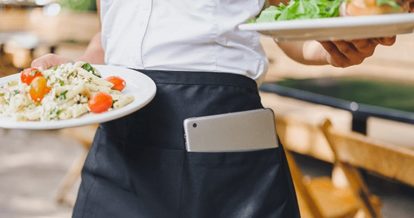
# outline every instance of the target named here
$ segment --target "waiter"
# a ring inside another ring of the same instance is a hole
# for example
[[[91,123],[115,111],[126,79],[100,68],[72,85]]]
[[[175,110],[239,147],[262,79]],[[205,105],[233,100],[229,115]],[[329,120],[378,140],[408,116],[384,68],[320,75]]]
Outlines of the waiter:
[[[185,0],[144,0],[136,1],[102,0],[97,2],[101,20],[101,30],[91,41],[81,60],[97,64],[119,65],[138,70],[152,78],[157,85],[157,93],[153,101],[143,109],[126,117],[100,125],[82,172],[82,181],[73,214],[77,218],[130,218],[134,217],[153,218],[211,218],[215,217],[232,218],[257,217],[294,218],[300,216],[294,190],[282,147],[249,152],[197,153],[186,152],[183,131],[183,122],[185,118],[250,110],[262,108],[256,82],[262,79],[267,68],[267,59],[262,50],[257,32],[238,31],[237,26],[259,13],[263,5],[263,0],[240,0],[236,1],[218,0],[191,1]],[[388,38],[347,41],[325,42],[279,43],[280,47],[293,59],[301,63],[318,65],[325,64],[341,67],[359,64],[367,57],[372,55],[377,44],[392,45],[396,40]],[[45,68],[70,61],[63,57],[50,54],[35,60],[31,66]]]

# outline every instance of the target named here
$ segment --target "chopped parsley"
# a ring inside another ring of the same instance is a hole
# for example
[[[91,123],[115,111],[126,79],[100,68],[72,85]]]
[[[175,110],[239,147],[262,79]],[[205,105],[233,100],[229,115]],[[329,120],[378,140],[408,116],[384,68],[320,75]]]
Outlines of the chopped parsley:
[[[63,92],[59,94],[58,99],[61,100],[66,100],[66,95],[68,92],[68,90],[67,90],[63,91]]]
[[[56,115],[58,116],[64,111],[60,109],[61,110],[57,110]]]
[[[81,68],[85,69],[86,71],[90,72],[94,75],[100,78],[102,77],[94,71],[96,70],[88,63],[84,63],[86,64],[83,64]]]

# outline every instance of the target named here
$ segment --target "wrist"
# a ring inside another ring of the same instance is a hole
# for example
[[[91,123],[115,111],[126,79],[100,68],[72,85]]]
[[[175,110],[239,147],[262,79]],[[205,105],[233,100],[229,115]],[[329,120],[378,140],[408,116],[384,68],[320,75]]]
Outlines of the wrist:
[[[89,58],[84,55],[83,55],[79,57],[75,59],[74,58],[74,62],[80,61],[85,62],[90,62]]]
[[[93,64],[104,64],[104,55],[99,52],[92,52],[94,53],[86,52],[88,53],[81,56],[74,60],[76,61],[80,61],[87,62]]]

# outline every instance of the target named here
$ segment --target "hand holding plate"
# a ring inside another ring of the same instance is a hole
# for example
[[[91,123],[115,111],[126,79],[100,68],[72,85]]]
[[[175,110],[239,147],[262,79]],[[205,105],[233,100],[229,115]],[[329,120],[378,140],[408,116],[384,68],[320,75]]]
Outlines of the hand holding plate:
[[[351,66],[360,64],[367,58],[373,55],[375,49],[379,44],[389,46],[395,44],[395,37],[383,37],[385,38],[370,39],[366,39],[346,41],[342,40],[338,41],[326,41],[320,42],[325,50],[325,57],[327,62],[333,66],[345,68]]]
[[[51,67],[66,63],[73,61],[69,59],[55,54],[46,54],[32,61],[31,66],[32,67],[40,69],[47,69]]]

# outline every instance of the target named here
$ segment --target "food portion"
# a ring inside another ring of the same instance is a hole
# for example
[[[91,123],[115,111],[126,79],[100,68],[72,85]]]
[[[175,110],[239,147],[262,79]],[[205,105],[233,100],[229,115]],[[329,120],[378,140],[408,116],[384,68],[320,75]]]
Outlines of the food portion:
[[[270,6],[262,11],[258,17],[253,21],[258,23],[278,21],[289,20],[325,18],[344,16],[351,16],[372,15],[408,12],[407,7],[402,5],[400,1],[394,0],[292,0],[287,4],[280,3],[278,6]]]
[[[133,96],[122,93],[126,85],[125,81],[121,78],[116,76],[111,76],[107,78],[103,78],[99,72],[89,64],[84,62],[78,62],[65,64],[43,71],[33,68],[26,69],[21,72],[19,81],[11,81],[4,85],[0,86],[0,116],[12,117],[14,119],[20,121],[37,121],[64,120],[79,117],[88,113],[101,113],[126,106],[134,100]]]
[[[395,13],[400,13],[404,12],[404,11],[403,7],[398,4],[395,0],[354,0],[349,2],[345,1],[341,6],[341,15],[348,16],[374,15],[386,14]]]

